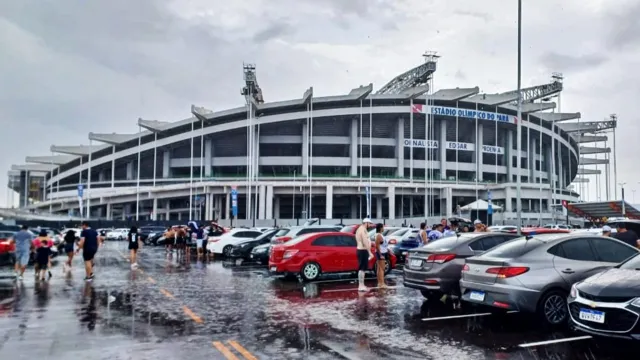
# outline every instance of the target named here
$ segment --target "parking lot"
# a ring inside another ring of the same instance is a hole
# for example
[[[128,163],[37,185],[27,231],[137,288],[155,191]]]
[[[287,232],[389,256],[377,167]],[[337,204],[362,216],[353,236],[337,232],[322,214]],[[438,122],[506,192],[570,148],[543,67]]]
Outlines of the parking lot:
[[[194,258],[178,262],[159,248],[146,248],[141,251],[138,270],[131,270],[125,255],[125,243],[106,243],[96,259],[96,280],[85,284],[80,262],[76,260],[71,275],[63,276],[60,258],[54,267],[53,278],[45,283],[36,283],[31,275],[16,284],[11,277],[11,269],[3,268],[0,273],[0,352],[22,358],[59,359],[232,359],[499,359],[608,359],[637,358],[637,347],[627,342],[594,339],[568,330],[544,328],[533,318],[516,313],[493,314],[482,308],[464,307],[460,310],[450,301],[425,301],[418,291],[402,287],[402,271],[394,270],[387,280],[391,288],[384,290],[372,288],[368,293],[358,293],[355,278],[326,277],[311,284],[269,277],[265,267],[249,263],[240,265],[220,260],[200,262]],[[370,279],[366,285],[373,287],[376,280]]]

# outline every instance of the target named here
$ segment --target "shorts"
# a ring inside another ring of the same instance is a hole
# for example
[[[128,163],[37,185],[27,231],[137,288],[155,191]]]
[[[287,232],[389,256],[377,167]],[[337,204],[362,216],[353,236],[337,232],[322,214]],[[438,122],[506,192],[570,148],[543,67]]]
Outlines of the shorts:
[[[129,242],[128,247],[129,250],[138,250],[138,249],[139,246],[137,242]]]
[[[203,244],[202,246],[205,250],[206,252],[208,241],[208,239],[203,239]]]
[[[37,264],[39,268],[40,269],[44,269],[48,268],[49,263],[49,259],[48,258],[46,259],[39,259],[37,260]]]
[[[383,253],[377,252],[375,253],[376,259],[376,260],[380,261],[383,260],[388,260],[388,253]]]
[[[15,255],[16,259],[16,263],[22,266],[27,266],[29,261],[30,255],[30,250],[28,249],[16,249]]]
[[[199,249],[203,248],[203,239],[197,239],[196,242],[196,247]]]
[[[67,244],[69,243],[65,244],[64,249],[65,253],[73,253],[74,251],[74,244]]]
[[[97,249],[83,249],[83,258],[85,262],[88,261],[92,261],[97,252]]]
[[[357,250],[358,268],[359,271],[367,271],[369,267],[368,265],[369,261],[369,252],[366,250]]]

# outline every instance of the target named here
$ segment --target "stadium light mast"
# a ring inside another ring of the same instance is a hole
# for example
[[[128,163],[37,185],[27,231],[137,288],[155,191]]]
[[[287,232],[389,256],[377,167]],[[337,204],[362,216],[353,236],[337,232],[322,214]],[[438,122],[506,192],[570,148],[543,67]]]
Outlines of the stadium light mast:
[[[555,215],[555,205],[556,183],[555,179],[556,175],[556,163],[555,140],[555,121],[552,121],[551,126],[552,133],[551,140],[551,174],[549,174],[550,179],[551,195],[551,205],[550,207],[552,215],[552,221],[554,224],[556,220]],[[553,81],[562,83],[564,79],[563,74],[555,71],[552,75],[552,79]],[[557,97],[558,98],[557,111],[561,113],[561,93],[559,93]]]
[[[521,200],[521,176],[520,172],[521,168],[522,128],[521,120],[522,110],[521,76],[522,58],[521,42],[522,32],[522,0],[518,0],[517,21],[517,171],[516,194],[517,227],[518,235],[522,235],[521,229],[522,223]]]
[[[618,191],[618,187],[619,183],[617,181],[617,162],[616,139],[616,134],[617,122],[618,118],[616,114],[611,114],[609,118],[610,120],[611,121],[615,123],[613,130],[613,162],[614,172],[613,170],[614,176],[614,201],[616,197],[617,198]]]

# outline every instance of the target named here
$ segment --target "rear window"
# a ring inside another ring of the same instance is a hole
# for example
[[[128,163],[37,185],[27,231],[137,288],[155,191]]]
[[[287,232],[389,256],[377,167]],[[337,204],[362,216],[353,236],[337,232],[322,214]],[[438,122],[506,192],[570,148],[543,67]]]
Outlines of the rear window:
[[[13,232],[3,231],[1,231],[0,234],[0,239],[6,239],[11,238],[14,234]]]
[[[527,240],[526,237],[520,237],[502,244],[484,253],[482,256],[490,257],[505,258],[514,258],[519,257],[533,250],[539,246],[543,244],[543,242],[535,239],[535,238]]]
[[[285,243],[288,245],[295,245],[300,243],[316,235],[315,233],[309,233],[311,234],[307,234],[299,236]]]
[[[462,237],[458,238],[457,236],[451,236],[453,237],[448,237],[440,239],[423,246],[424,249],[429,250],[438,250],[447,251],[452,249],[466,239]]]
[[[341,232],[352,233],[354,230],[354,225],[348,225],[350,226],[346,226],[339,231]]]
[[[301,235],[314,233],[325,232],[333,232],[336,230],[333,228],[328,228],[315,227],[311,228],[304,228],[300,230],[295,234],[299,236]]]

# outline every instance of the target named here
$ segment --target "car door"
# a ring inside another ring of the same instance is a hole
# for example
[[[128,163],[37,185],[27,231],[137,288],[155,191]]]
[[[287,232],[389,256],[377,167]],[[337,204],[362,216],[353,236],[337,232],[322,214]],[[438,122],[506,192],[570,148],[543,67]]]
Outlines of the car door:
[[[338,264],[342,270],[342,271],[347,272],[356,271],[358,270],[357,251],[357,244],[354,236],[341,235],[336,237],[340,240],[340,247],[338,251],[340,259]]]
[[[320,236],[311,242],[311,255],[320,266],[323,273],[339,271],[339,259],[340,257],[335,248],[340,246],[339,241],[335,236],[327,235]]]
[[[597,257],[597,261],[606,263],[610,266],[614,266],[622,262],[637,253],[638,249],[632,247],[619,241],[602,237],[595,237],[589,240]]]
[[[569,286],[605,269],[610,267],[607,263],[599,262],[588,238],[575,238],[561,242],[550,249],[548,252],[554,255],[553,262],[554,267],[560,275],[566,282]]]

